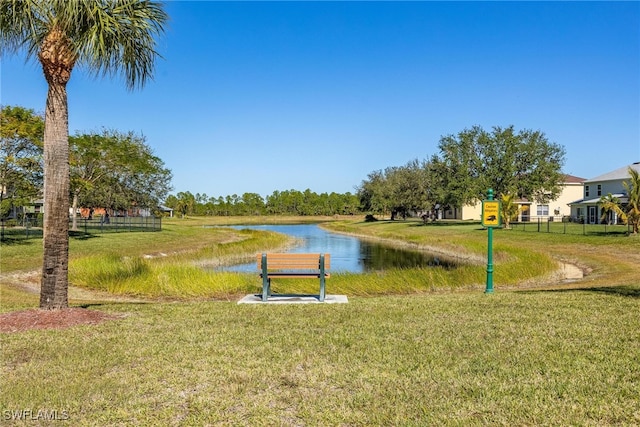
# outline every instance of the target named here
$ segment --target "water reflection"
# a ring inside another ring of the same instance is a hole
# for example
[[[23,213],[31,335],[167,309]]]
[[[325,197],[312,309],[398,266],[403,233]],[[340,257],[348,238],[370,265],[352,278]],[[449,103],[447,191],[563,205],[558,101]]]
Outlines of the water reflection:
[[[363,262],[365,271],[382,270],[394,268],[433,267],[453,268],[455,265],[451,262],[422,252],[412,251],[385,246],[380,244],[363,242],[360,247],[361,258]]]
[[[397,248],[366,240],[361,240],[355,237],[329,232],[314,224],[304,224],[300,225],[275,225],[235,226],[231,228],[240,229],[250,229],[274,231],[292,236],[298,239],[300,244],[286,251],[293,253],[331,253],[331,272],[348,272],[359,273],[373,271],[381,271],[394,268],[432,267],[436,266],[449,269],[455,267],[455,263],[421,252]],[[256,272],[256,262],[252,263],[223,267],[219,270],[229,271]]]

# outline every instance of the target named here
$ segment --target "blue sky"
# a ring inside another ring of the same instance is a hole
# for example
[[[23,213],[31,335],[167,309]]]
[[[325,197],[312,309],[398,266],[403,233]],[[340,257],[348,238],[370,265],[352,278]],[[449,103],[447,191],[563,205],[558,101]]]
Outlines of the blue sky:
[[[164,58],[158,62],[154,79],[141,90],[128,92],[120,79],[94,78],[80,68],[75,69],[68,87],[71,134],[104,128],[140,132],[173,174],[174,193],[188,191],[216,197],[249,192],[265,196],[282,190],[351,193],[371,172],[437,154],[440,137],[477,125],[540,130],[567,149],[565,173],[590,178],[640,160],[640,2],[241,2],[173,1],[165,6],[172,20],[157,49]],[[2,59],[0,103],[44,111],[46,85],[38,64],[15,56]]]

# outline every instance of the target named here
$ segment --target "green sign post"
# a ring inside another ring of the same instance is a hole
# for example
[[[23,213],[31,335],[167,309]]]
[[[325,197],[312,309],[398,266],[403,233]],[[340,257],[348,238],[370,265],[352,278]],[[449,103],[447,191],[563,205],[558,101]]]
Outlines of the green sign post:
[[[488,200],[482,201],[482,225],[488,229],[488,245],[487,270],[485,293],[493,293],[493,228],[501,226],[500,207],[500,201],[494,201],[493,189],[488,189]]]

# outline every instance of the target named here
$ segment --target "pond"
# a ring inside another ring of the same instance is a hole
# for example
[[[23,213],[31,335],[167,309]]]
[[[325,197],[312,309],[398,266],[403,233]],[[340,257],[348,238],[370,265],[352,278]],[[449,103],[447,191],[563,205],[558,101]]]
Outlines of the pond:
[[[384,270],[394,268],[431,267],[455,268],[455,263],[424,252],[401,249],[382,244],[328,231],[314,224],[303,224],[301,225],[272,225],[238,226],[231,227],[238,229],[251,229],[272,231],[289,235],[299,240],[300,244],[285,251],[292,253],[329,253],[331,257],[331,272],[344,272],[359,273]],[[224,271],[253,272],[257,270],[256,261],[250,263],[230,266],[219,268]]]

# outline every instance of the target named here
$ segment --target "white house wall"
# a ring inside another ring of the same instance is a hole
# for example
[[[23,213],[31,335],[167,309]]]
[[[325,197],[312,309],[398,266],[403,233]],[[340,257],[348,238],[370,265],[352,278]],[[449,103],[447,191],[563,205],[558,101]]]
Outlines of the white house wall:
[[[623,182],[629,181],[629,176],[628,169],[631,168],[640,172],[640,161],[616,170],[604,174],[584,182],[584,189],[582,194],[571,207],[571,216],[578,220],[583,220],[588,223],[599,223],[602,216],[602,209],[598,204],[600,197],[611,194],[625,202],[626,193]],[[589,191],[587,192],[587,185]]]

